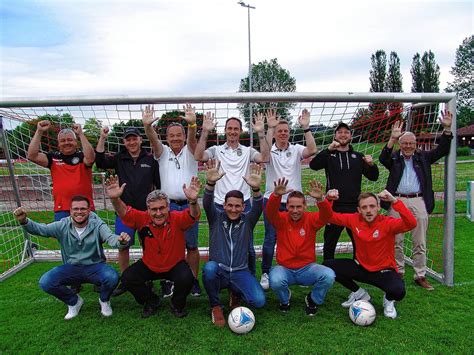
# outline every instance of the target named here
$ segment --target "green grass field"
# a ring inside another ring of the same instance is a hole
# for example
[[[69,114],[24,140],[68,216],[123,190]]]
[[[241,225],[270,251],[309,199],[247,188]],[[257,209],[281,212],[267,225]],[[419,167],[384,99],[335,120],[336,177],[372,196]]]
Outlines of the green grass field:
[[[146,320],[140,318],[141,308],[128,293],[112,301],[114,315],[109,319],[101,318],[98,306],[98,294],[93,292],[91,285],[86,285],[81,294],[86,301],[79,316],[71,321],[62,320],[67,308],[63,304],[40,290],[37,284],[40,276],[57,264],[49,263],[35,263],[0,284],[0,353],[156,353],[160,352],[173,353],[356,353],[474,353],[474,338],[472,334],[474,323],[473,301],[474,287],[474,253],[471,242],[473,225],[462,217],[456,217],[455,259],[455,287],[447,287],[434,282],[435,289],[432,293],[416,287],[411,280],[412,276],[410,268],[406,277],[407,297],[397,304],[398,318],[394,320],[385,318],[382,312],[382,291],[368,286],[378,315],[376,321],[372,326],[364,328],[353,325],[350,321],[347,312],[340,305],[349,292],[336,283],[328,294],[326,301],[314,318],[304,315],[303,298],[309,289],[293,286],[292,309],[285,315],[277,310],[278,300],[271,291],[267,292],[267,304],[263,309],[255,310],[256,326],[252,332],[243,336],[234,335],[228,328],[218,329],[211,324],[207,297],[204,293],[200,298],[188,297],[189,317],[177,320],[168,310],[168,299],[163,302],[158,315]],[[227,292],[222,292],[222,301],[227,302]]]

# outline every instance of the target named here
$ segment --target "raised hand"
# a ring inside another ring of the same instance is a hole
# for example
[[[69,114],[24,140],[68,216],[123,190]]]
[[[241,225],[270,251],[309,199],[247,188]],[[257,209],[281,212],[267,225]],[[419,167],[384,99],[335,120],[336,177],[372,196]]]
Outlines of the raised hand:
[[[269,128],[273,128],[277,126],[279,121],[276,114],[276,109],[268,109],[266,112],[266,116],[267,124]]]
[[[208,111],[205,115],[204,113],[203,120],[202,129],[209,132],[213,130],[216,126],[217,123],[215,117],[213,113],[209,112]]]
[[[398,140],[403,133],[402,131],[403,125],[404,124],[403,121],[397,121],[392,125],[391,138],[392,140],[398,141]]]
[[[328,191],[326,195],[326,199],[331,201],[338,200],[339,198],[339,193],[337,189],[332,189]]]
[[[441,115],[440,122],[445,130],[447,131],[451,131],[452,119],[452,114],[450,111],[446,110],[442,111],[441,110]]]
[[[334,140],[335,141],[332,141],[330,145],[329,145],[327,149],[332,152],[332,151],[336,151],[340,146],[340,143]]]
[[[207,182],[212,184],[221,179],[226,173],[224,172],[219,172],[220,166],[220,161],[212,159],[209,159],[204,165],[204,166],[206,170],[206,180]]]
[[[13,213],[17,221],[21,224],[23,224],[26,220],[27,216],[26,209],[23,207],[21,206],[19,207],[13,211]]]
[[[183,184],[183,191],[186,197],[189,201],[196,201],[199,195],[199,194],[201,187],[201,183],[198,177],[194,176],[191,179],[189,186],[186,186],[186,184]]]
[[[107,126],[103,126],[105,127],[102,127],[100,133],[100,137],[104,139],[104,140],[107,139],[107,138],[109,134],[109,128]]]
[[[107,196],[112,199],[119,198],[123,193],[126,183],[125,183],[120,186],[119,183],[118,177],[115,175],[111,175],[106,181],[105,183]]]
[[[39,121],[37,125],[37,130],[43,133],[50,129],[51,125],[51,122],[48,120],[41,120],[43,121]]]
[[[250,165],[250,170],[249,175],[243,177],[244,181],[253,189],[259,189],[262,181],[262,174],[263,172],[262,167],[258,164],[254,163]]]
[[[72,130],[73,130],[77,137],[79,137],[84,134],[83,133],[82,126],[79,124],[73,124],[72,126]]]
[[[185,114],[184,118],[188,124],[189,125],[191,125],[195,123],[196,122],[196,118],[195,107],[194,107],[189,104],[185,104],[187,105],[183,106],[183,111],[184,109]]]
[[[385,190],[384,190],[378,194],[377,195],[381,201],[393,203],[394,202],[397,200],[389,191]]]
[[[374,164],[374,163],[373,159],[371,155],[364,155],[363,159],[369,166],[373,166]]]
[[[145,106],[145,109],[142,109],[142,121],[145,127],[146,126],[151,126],[154,122],[158,120],[159,118],[155,116],[154,106],[152,105],[149,105]]]
[[[131,238],[130,237],[126,232],[121,232],[121,233],[118,238],[119,243],[122,245],[127,245],[129,242]]]
[[[274,194],[280,196],[281,196],[294,190],[292,189],[287,189],[287,187],[289,180],[285,178],[279,178],[278,180],[274,181]]]
[[[322,200],[322,199],[324,195],[323,186],[320,182],[315,179],[309,181],[309,185],[310,189],[307,192],[308,195],[314,198],[318,201]]]
[[[305,108],[304,110],[303,108],[302,114],[299,116],[298,121],[300,125],[303,129],[305,129],[309,128],[310,120],[310,112]]]
[[[265,118],[263,113],[260,112],[255,115],[254,121],[252,124],[253,129],[255,133],[265,132],[264,131],[264,126]]]

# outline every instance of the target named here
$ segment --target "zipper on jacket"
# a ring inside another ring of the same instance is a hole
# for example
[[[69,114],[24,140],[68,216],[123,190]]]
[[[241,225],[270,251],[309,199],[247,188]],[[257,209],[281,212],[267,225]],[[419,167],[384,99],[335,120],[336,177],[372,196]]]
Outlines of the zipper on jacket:
[[[230,272],[232,272],[233,256],[233,248],[232,231],[232,223],[230,223],[229,233],[230,243],[230,262],[229,269],[230,267]]]

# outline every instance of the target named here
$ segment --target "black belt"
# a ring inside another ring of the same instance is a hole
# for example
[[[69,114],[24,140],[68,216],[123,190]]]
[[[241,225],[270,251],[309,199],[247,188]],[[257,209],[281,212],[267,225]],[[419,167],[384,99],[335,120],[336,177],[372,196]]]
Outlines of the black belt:
[[[395,195],[396,197],[411,198],[422,197],[423,195],[422,193],[408,194],[402,194],[396,193]]]
[[[176,200],[170,199],[170,203],[174,203],[180,206],[182,206],[188,204],[188,200]]]

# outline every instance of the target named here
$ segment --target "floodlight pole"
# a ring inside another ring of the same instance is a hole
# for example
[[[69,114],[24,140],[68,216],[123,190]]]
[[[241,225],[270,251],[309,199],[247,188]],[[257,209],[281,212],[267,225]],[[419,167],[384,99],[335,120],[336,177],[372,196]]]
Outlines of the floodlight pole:
[[[251,51],[251,39],[250,16],[250,9],[257,9],[249,4],[246,4],[242,1],[236,2],[243,7],[246,7],[248,12],[248,63],[249,66],[248,71],[248,84],[249,88],[248,92],[252,92],[252,74]],[[253,110],[252,103],[249,103],[249,126],[250,142],[250,146],[253,147],[253,129],[252,124]]]

